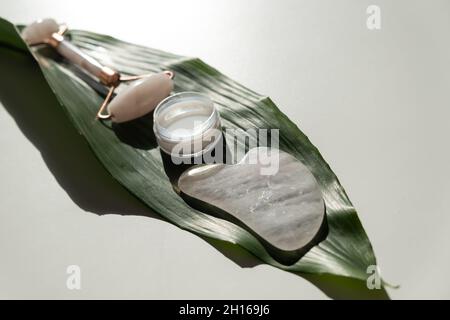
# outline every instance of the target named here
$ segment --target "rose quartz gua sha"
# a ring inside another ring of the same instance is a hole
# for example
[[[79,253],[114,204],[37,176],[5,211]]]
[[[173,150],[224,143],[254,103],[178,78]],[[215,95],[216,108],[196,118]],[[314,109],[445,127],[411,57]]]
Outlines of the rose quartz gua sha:
[[[229,221],[247,230],[259,240],[274,259],[283,264],[290,265],[296,262],[314,246],[325,238],[328,231],[325,208],[320,188],[315,178],[306,166],[289,154],[280,150],[261,147],[251,149],[239,163],[234,165],[218,164],[210,164],[193,167],[182,174],[177,182],[182,196],[188,204],[196,209]]]

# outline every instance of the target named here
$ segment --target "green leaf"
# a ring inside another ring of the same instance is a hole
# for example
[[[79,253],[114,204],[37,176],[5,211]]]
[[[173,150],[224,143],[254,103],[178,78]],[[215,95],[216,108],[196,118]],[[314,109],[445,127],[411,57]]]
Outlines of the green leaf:
[[[354,208],[339,181],[317,149],[292,121],[287,118],[268,97],[262,96],[246,88],[225,76],[215,69],[196,58],[188,58],[128,43],[107,36],[76,30],[69,33],[72,42],[94,58],[124,74],[136,74],[151,73],[168,69],[176,71],[175,91],[195,91],[205,93],[217,103],[224,128],[280,128],[280,149],[290,153],[307,166],[315,176],[321,188],[326,206],[329,229],[329,234],[325,240],[311,250],[298,262],[291,266],[285,266],[276,262],[250,233],[231,223],[192,209],[175,192],[164,171],[159,150],[151,135],[151,119],[146,118],[113,129],[95,119],[95,114],[104,97],[100,95],[80,77],[80,73],[49,50],[33,50],[33,54],[39,65],[46,80],[77,131],[84,137],[99,160],[113,177],[140,200],[171,223],[205,238],[213,245],[230,257],[242,254],[240,247],[251,253],[265,263],[281,269],[300,274],[333,297],[347,297],[332,292],[359,287],[352,292],[362,292],[369,298],[388,298],[384,289],[372,294],[366,289],[367,267],[377,264],[373,249]],[[13,49],[29,55],[28,49],[14,25],[0,18],[0,48],[7,50]],[[45,112],[46,104],[42,103],[42,112]]]

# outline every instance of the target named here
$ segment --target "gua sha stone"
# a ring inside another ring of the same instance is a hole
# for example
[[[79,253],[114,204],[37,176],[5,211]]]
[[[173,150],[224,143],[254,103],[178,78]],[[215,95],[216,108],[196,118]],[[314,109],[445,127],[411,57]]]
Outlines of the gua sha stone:
[[[268,148],[255,148],[250,150],[242,160],[237,165],[215,164],[197,166],[187,170],[179,177],[178,184],[182,197],[191,206],[214,216],[225,219],[238,225],[249,231],[258,238],[272,257],[282,264],[291,265],[300,259],[306,252],[325,238],[328,231],[324,202],[317,181],[305,165],[289,154],[283,151],[273,150],[268,153]],[[275,174],[261,175],[268,164],[278,160],[279,168]],[[273,155],[278,151],[278,159]]]

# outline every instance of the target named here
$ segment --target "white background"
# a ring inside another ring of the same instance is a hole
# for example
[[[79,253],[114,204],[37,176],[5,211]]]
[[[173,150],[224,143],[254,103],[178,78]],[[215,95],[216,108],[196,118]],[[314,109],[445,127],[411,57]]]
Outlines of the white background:
[[[450,66],[450,3],[446,1],[224,1],[43,1],[3,0],[0,5],[0,15],[16,23],[28,23],[38,18],[53,17],[74,27],[109,34],[125,40],[188,56],[197,56],[247,87],[269,96],[310,138],[334,170],[353,202],[373,245],[384,279],[402,286],[397,290],[390,290],[391,298],[450,298],[450,219],[447,202],[450,198],[449,106]],[[49,169],[51,165],[17,125],[5,108],[0,108],[0,298],[267,298],[271,299],[328,298],[325,294],[304,279],[265,265],[242,269],[200,238],[159,220],[143,217],[111,215],[100,216],[83,209],[69,195]],[[66,266],[77,263],[82,269],[82,291],[71,291],[66,289]],[[366,29],[366,8],[370,3],[381,6],[382,28],[378,32]],[[131,213],[147,210],[116,186]],[[81,179],[90,180],[76,165]],[[102,168],[91,158],[95,170]],[[107,191],[98,190],[106,198]]]

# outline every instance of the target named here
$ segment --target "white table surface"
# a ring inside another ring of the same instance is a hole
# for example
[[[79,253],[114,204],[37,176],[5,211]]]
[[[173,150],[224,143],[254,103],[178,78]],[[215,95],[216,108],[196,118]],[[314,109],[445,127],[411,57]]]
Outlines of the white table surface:
[[[112,35],[125,40],[189,56],[197,56],[253,90],[268,95],[310,138],[334,170],[353,202],[374,247],[383,277],[402,288],[388,291],[392,298],[450,298],[450,218],[447,202],[450,198],[449,106],[450,84],[450,1],[331,1],[133,1],[44,1],[4,0],[0,5],[0,15],[16,23],[28,23],[38,18],[53,17],[70,26]],[[111,191],[122,196],[112,204],[99,208],[85,204],[97,196],[107,202],[109,193],[100,189],[111,184],[109,176],[103,173],[93,184],[99,189],[97,194],[78,194],[74,186],[88,185],[91,172],[102,170],[81,139],[75,139],[75,145],[64,145],[64,137],[52,136],[50,128],[29,128],[0,107],[0,298],[213,298],[322,299],[328,296],[304,279],[265,265],[248,268],[241,268],[203,240],[166,222],[141,216],[99,215],[97,213],[139,213],[147,210],[118,186]],[[66,285],[66,266],[78,264],[82,271],[82,290],[67,290]],[[382,20],[381,30],[371,31],[366,28],[366,9],[369,4],[380,5]],[[80,150],[89,164],[89,170],[77,167],[76,150]],[[71,161],[51,149],[72,150]],[[45,142],[33,133],[44,130],[49,138]],[[68,182],[65,172],[75,171]]]

